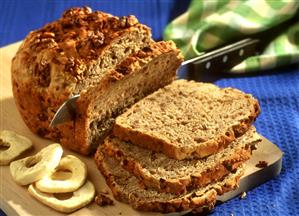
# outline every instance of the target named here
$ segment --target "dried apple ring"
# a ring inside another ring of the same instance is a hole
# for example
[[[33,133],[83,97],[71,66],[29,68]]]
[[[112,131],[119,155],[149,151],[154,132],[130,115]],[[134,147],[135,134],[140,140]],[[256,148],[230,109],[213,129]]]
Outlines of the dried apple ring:
[[[78,158],[72,155],[68,155],[63,157],[60,162],[58,166],[51,172],[35,183],[37,189],[43,192],[52,193],[56,193],[71,192],[75,191],[83,185],[86,179],[87,173],[87,168],[85,164]]]
[[[12,131],[6,130],[2,130],[4,131],[0,131],[0,148],[1,146],[0,153],[0,165],[9,165],[10,163],[24,152],[32,147],[32,143],[31,140]]]
[[[58,211],[66,213],[70,213],[79,209],[85,206],[91,202],[94,199],[95,191],[94,185],[89,181],[87,181],[83,186],[76,191],[74,191],[68,198],[69,193],[57,193],[59,194],[51,193],[46,193],[39,191],[32,183],[29,187],[28,190],[31,195],[44,204]]]
[[[10,163],[10,171],[13,178],[17,183],[21,185],[25,185],[33,183],[42,178],[48,173],[54,170],[58,165],[60,161],[63,152],[62,148],[60,144],[51,144],[43,149],[35,155],[14,161]]]

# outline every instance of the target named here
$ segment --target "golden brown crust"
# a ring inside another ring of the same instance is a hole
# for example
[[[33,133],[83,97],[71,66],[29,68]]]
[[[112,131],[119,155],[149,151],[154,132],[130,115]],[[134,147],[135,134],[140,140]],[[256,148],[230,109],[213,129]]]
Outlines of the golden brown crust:
[[[158,201],[147,199],[141,200],[133,195],[129,195],[124,192],[120,185],[118,185],[113,175],[105,166],[104,158],[103,154],[98,150],[95,156],[96,165],[103,175],[115,198],[120,201],[130,204],[134,208],[138,210],[145,211],[151,211],[164,213],[177,212],[185,211],[190,210],[194,211],[198,213],[202,211],[206,208],[211,209],[215,206],[217,196],[234,189],[238,186],[238,182],[243,174],[242,172],[225,181],[225,184],[213,187],[209,189],[202,194],[197,195],[196,192],[187,194],[186,196],[181,196],[177,198],[172,199],[163,201]]]
[[[172,158],[180,160],[187,158],[193,157],[202,158],[220,151],[227,147],[231,142],[245,133],[249,129],[260,113],[260,107],[258,101],[249,95],[245,95],[248,99],[252,105],[249,115],[245,117],[236,124],[228,127],[225,133],[216,135],[214,138],[204,142],[194,148],[187,149],[183,147],[179,147],[167,142],[163,139],[159,137],[155,137],[137,130],[134,130],[125,126],[125,125],[116,123],[113,128],[113,135],[117,137],[121,140],[128,141],[132,142],[132,143],[157,152],[162,152]],[[227,88],[226,91],[234,90],[234,94],[240,94],[240,97],[244,97],[244,94],[237,90],[231,88]]]

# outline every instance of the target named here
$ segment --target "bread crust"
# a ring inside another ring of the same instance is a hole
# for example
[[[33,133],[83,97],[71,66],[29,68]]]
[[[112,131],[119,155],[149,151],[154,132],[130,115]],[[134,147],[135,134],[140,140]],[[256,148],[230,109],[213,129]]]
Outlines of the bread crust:
[[[132,194],[128,194],[123,190],[121,186],[117,184],[113,175],[105,165],[105,157],[101,151],[97,151],[95,155],[95,160],[98,168],[106,180],[106,182],[110,188],[115,198],[116,199],[122,202],[128,203],[135,209],[143,211],[149,211],[165,213],[186,211],[191,210],[198,213],[206,209],[210,210],[215,206],[216,200],[217,195],[220,195],[224,193],[232,190],[236,188],[240,179],[243,174],[243,171],[241,171],[236,175],[231,178],[226,180],[222,185],[215,186],[206,190],[204,193],[198,194],[195,192],[187,194],[184,196],[179,196],[176,198],[164,201],[157,200],[141,199],[137,197]]]
[[[251,156],[253,146],[261,140],[256,140],[253,142],[245,145],[241,148],[235,149],[234,154],[227,157],[223,160],[219,161],[213,166],[210,167],[205,170],[199,171],[198,173],[175,179],[161,178],[160,179],[156,177],[149,172],[143,171],[144,167],[134,158],[129,156],[123,151],[112,144],[111,135],[104,140],[104,144],[99,147],[98,151],[105,152],[108,156],[113,158],[117,160],[122,166],[125,169],[131,173],[138,178],[145,187],[153,188],[161,192],[180,194],[186,193],[188,189],[203,187],[213,182],[217,182],[230,173],[236,171],[238,167],[245,163]]]
[[[137,129],[133,129],[121,123],[120,124],[117,120],[113,127],[113,135],[117,137],[121,140],[132,142],[132,143],[157,152],[162,152],[168,156],[175,159],[180,160],[193,157],[202,158],[207,156],[218,152],[226,148],[231,142],[245,133],[249,129],[260,113],[260,107],[258,101],[250,95],[244,93],[236,89],[230,88],[226,88],[225,91],[230,91],[234,94],[240,95],[240,97],[246,97],[252,106],[251,106],[249,115],[245,117],[236,124],[228,126],[225,132],[215,135],[215,137],[199,144],[194,147],[190,148],[184,148],[184,146],[177,146],[159,137],[142,132]]]

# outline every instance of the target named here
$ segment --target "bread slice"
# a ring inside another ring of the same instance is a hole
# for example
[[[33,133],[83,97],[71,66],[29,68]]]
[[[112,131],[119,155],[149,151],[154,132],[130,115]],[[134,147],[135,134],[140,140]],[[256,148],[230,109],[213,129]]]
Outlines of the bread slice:
[[[100,84],[89,90],[81,93],[77,108],[82,115],[77,117],[75,131],[76,143],[71,143],[70,148],[78,150],[80,152],[94,152],[99,144],[101,144],[103,140],[111,130],[115,119],[118,115],[125,111],[125,109],[152,92],[172,82],[176,76],[176,71],[182,62],[182,58],[179,51],[175,46],[173,42],[166,42],[163,41],[150,43],[150,45],[131,55],[125,59],[106,75]]]
[[[180,195],[176,195],[171,193],[161,193],[151,189],[144,189],[139,185],[139,181],[136,177],[131,175],[128,171],[124,170],[117,161],[109,157],[100,151],[97,151],[95,158],[97,166],[105,178],[108,185],[111,189],[114,196],[117,200],[130,204],[135,209],[143,211],[151,211],[164,213],[185,211],[190,210],[200,212],[205,208],[212,209],[216,201],[216,196],[220,195],[237,187],[239,180],[244,173],[243,167],[238,169],[235,174],[230,174],[221,181],[219,182],[213,183],[205,187],[198,189],[194,189]]]
[[[202,158],[219,151],[223,149],[236,138],[245,133],[250,127],[260,112],[260,108],[257,100],[250,95],[233,88],[220,88],[212,84],[181,80],[177,80],[165,87],[153,93],[137,103],[124,113],[117,118],[113,130],[113,135],[117,137],[121,140],[129,141],[136,145],[166,154],[168,156],[179,160],[194,157]]]
[[[162,81],[157,83],[154,78],[150,89],[148,85],[143,89],[145,79],[151,80],[150,67],[146,70],[143,62],[140,67],[136,66],[136,70],[143,71],[144,80],[138,75],[135,80],[132,75],[123,71],[112,73],[113,69],[131,55],[149,46],[152,41],[150,28],[142,24],[133,16],[118,17],[99,11],[93,11],[87,7],[82,8],[72,8],[64,12],[61,18],[50,23],[37,30],[30,32],[23,42],[12,61],[11,73],[14,98],[18,109],[26,124],[34,133],[61,143],[67,147],[83,154],[88,154],[93,149],[90,145],[93,135],[89,135],[97,123],[90,124],[90,120],[94,122],[97,114],[93,114],[92,107],[97,102],[92,102],[90,97],[96,94],[98,88],[114,91],[112,86],[121,86],[116,83],[120,77],[129,82],[134,89],[126,94],[125,98],[119,105],[114,104],[111,109],[103,110],[108,113],[112,111],[116,114],[116,108],[122,109],[127,98],[137,99],[164,85]],[[173,44],[166,43],[166,50],[172,46],[173,50],[157,59],[158,54],[152,58],[158,65],[152,66],[154,70],[153,74],[161,73],[165,80],[165,84],[173,80],[176,68],[180,64],[182,57],[178,57],[178,51]],[[58,108],[70,97],[79,93],[81,96],[77,103],[78,108],[76,113],[75,120],[59,125],[55,128],[48,127]],[[110,94],[111,98],[104,98],[109,104],[115,103],[114,98],[119,99],[120,95]],[[107,114],[107,124],[110,125],[110,114]],[[168,58],[167,63],[162,62],[163,57]],[[98,121],[106,122],[103,117]],[[141,91],[136,92],[137,85]],[[166,70],[165,74],[159,70]],[[129,75],[133,79],[126,79]],[[115,92],[121,91],[120,87]],[[121,90],[127,90],[127,86]],[[132,104],[129,100],[126,104]],[[144,60],[149,63],[150,59]]]
[[[153,152],[149,150],[121,141],[117,138],[111,136],[106,138],[103,145],[97,150],[105,152],[109,156],[119,161],[123,168],[124,168],[134,175],[147,187],[152,188],[161,192],[169,192],[178,194],[185,193],[188,189],[202,187],[207,185],[213,182],[221,180],[225,176],[232,172],[235,172],[238,167],[251,157],[251,150],[261,139],[253,127],[243,135],[231,143],[227,148],[220,152],[203,159],[177,160],[169,158],[163,154]]]

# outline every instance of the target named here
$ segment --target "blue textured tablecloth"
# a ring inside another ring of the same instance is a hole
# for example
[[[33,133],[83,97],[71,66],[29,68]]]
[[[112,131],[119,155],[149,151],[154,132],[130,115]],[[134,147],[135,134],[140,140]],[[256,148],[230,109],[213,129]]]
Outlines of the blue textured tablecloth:
[[[235,216],[244,215],[299,215],[299,111],[299,71],[298,66],[294,65],[287,68],[283,68],[263,73],[255,76],[235,77],[224,76],[216,81],[218,85],[235,87],[252,94],[259,99],[262,109],[262,113],[255,124],[259,132],[276,144],[284,151],[283,166],[281,174],[274,179],[247,193],[247,198],[242,200],[236,198],[219,206],[213,211],[213,215],[227,215],[234,214]],[[177,0],[130,0],[83,1],[75,0],[69,1],[5,0],[0,0],[0,47],[23,39],[29,31],[40,27],[46,23],[58,18],[64,10],[72,6],[82,6],[87,5],[94,9],[101,10],[117,15],[122,15],[135,14],[141,22],[146,24],[152,28],[154,39],[160,39],[162,34],[163,29],[169,21],[187,9],[189,1]],[[4,213],[0,211],[0,216]]]

